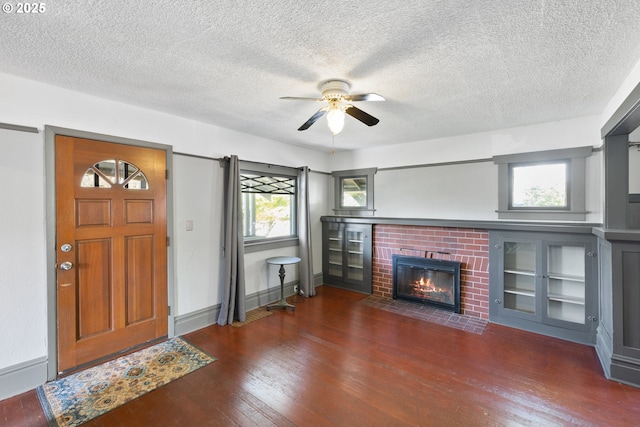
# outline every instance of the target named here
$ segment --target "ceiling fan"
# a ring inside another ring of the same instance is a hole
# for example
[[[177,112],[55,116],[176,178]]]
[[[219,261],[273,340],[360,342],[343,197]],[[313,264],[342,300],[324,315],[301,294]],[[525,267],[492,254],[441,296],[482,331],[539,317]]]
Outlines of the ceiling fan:
[[[357,94],[349,95],[350,84],[346,81],[333,79],[324,82],[319,86],[322,93],[322,98],[290,97],[282,97],[279,99],[292,100],[298,100],[324,102],[328,103],[308,119],[298,130],[302,131],[307,129],[312,125],[326,113],[329,127],[334,136],[343,130],[345,113],[351,116],[369,126],[375,126],[380,120],[350,104],[344,101],[356,102],[359,101],[385,101],[383,97],[374,93]]]

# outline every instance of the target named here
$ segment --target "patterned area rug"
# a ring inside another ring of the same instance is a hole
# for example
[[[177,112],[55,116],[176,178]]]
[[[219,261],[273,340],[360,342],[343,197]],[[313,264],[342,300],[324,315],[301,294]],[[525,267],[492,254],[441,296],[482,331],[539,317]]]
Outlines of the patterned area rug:
[[[250,323],[268,316],[272,315],[274,313],[271,311],[267,311],[265,307],[261,307],[250,311],[246,313],[246,319],[244,322],[234,321],[231,326],[237,327],[241,327],[246,325]]]
[[[59,427],[68,427],[77,426],[109,411],[208,364],[217,360],[180,338],[174,338],[169,340],[105,363],[40,386],[36,391],[50,426]]]

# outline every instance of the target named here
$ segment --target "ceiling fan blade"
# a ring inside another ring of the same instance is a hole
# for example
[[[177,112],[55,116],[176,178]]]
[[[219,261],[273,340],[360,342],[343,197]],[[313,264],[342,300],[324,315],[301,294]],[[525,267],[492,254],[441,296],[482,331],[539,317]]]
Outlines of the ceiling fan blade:
[[[372,126],[376,125],[380,120],[376,118],[350,104],[346,105],[345,113],[346,113],[367,125]]]
[[[318,98],[298,97],[281,97],[278,99],[289,100],[295,100],[310,101],[314,101],[321,102],[325,100],[322,98]]]
[[[374,93],[367,93],[363,94],[357,94],[344,96],[343,100],[356,102],[359,101],[385,101],[385,98],[378,94]]]
[[[298,127],[298,131],[302,131],[307,129],[312,125],[326,113],[328,109],[328,107],[324,107],[319,110],[299,128]]]

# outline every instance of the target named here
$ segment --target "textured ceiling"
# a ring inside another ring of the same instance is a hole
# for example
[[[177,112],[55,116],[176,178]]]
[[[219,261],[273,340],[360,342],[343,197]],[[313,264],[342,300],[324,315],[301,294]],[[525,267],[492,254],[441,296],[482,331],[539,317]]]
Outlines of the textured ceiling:
[[[387,102],[359,102],[356,106],[380,119],[379,125],[370,128],[347,116],[345,130],[335,138],[335,149],[352,149],[430,139],[601,113],[640,57],[640,2],[627,0],[419,0],[371,0],[366,2],[281,0],[277,1],[59,1],[47,2],[44,14],[3,13],[0,17],[0,72],[4,72],[301,146],[325,149],[333,143],[324,118],[305,132],[296,131],[321,105],[316,103],[279,100],[281,96],[319,96],[318,83],[331,78],[347,79],[352,85],[351,93],[376,92],[385,97]]]

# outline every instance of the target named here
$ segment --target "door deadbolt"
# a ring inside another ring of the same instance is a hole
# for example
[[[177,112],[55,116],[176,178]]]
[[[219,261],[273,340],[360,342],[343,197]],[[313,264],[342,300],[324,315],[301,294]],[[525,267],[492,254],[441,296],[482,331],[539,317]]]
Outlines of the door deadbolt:
[[[61,249],[61,251],[66,253],[71,251],[72,249],[72,245],[68,244],[63,244],[60,249]]]

